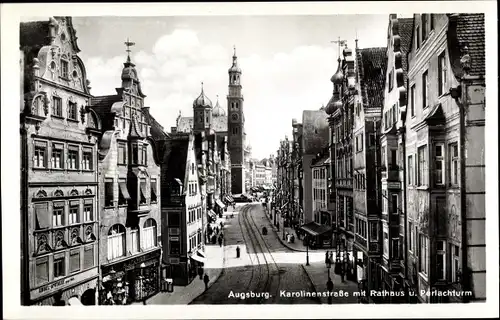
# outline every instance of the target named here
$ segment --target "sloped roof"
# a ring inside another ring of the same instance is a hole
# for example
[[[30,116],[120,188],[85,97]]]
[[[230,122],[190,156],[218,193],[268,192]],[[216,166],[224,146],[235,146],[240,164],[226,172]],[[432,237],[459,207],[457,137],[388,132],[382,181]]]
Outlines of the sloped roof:
[[[177,132],[184,132],[186,133],[191,132],[192,129],[194,125],[193,122],[193,117],[181,117],[178,119],[177,128]]]
[[[38,49],[46,45],[50,45],[49,30],[49,20],[45,21],[21,22],[20,25],[20,43],[21,47],[38,47]]]
[[[407,79],[408,67],[408,58],[407,54],[410,48],[412,37],[414,18],[402,18],[398,19],[399,27],[399,31],[398,33],[400,37],[400,46],[402,62],[403,69],[404,79]],[[407,82],[404,80],[404,86],[407,87]]]
[[[368,107],[383,107],[384,96],[385,76],[387,66],[386,51],[386,47],[377,47],[375,48],[369,48],[359,49],[357,56],[357,64],[360,72],[360,80],[361,92],[363,99],[363,104]]]
[[[463,52],[464,45],[468,47],[468,52],[470,56],[471,60],[469,75],[476,76],[485,76],[485,29],[484,14],[470,14],[459,14],[456,20],[456,30],[451,30],[456,32],[456,39],[458,43],[457,47]]]
[[[151,135],[154,140],[164,140],[168,138],[169,138],[169,134],[165,132],[163,127],[150,113],[148,109],[144,109],[146,110],[145,115],[147,121],[150,126],[150,131]]]
[[[302,137],[304,153],[307,154],[316,154],[322,150],[328,143],[329,139],[329,128],[326,115],[324,111],[318,110],[304,110],[302,119],[303,129]]]
[[[90,102],[90,106],[98,115],[102,119],[107,119],[107,116],[110,114],[113,104],[117,102],[122,101],[122,97],[118,95],[109,95],[107,96],[103,96],[91,97]],[[112,124],[103,121],[103,128],[106,129]]]
[[[164,149],[163,158],[163,162],[166,166],[165,182],[173,182],[177,177],[183,184],[184,182],[187,159],[189,143],[189,136],[186,136],[182,138],[178,137],[174,140],[167,140]]]

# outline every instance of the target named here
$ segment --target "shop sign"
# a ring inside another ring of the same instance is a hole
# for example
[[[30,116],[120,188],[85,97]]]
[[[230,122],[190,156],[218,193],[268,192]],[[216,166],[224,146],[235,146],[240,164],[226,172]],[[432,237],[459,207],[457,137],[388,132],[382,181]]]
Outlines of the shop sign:
[[[171,241],[179,241],[179,237],[177,236],[170,236],[169,239]]]
[[[390,189],[400,189],[401,187],[400,182],[388,182],[387,184],[387,188]]]
[[[157,258],[159,255],[159,251],[154,251],[156,252],[149,253],[130,260],[125,262],[124,261],[124,265],[123,269],[126,271],[129,271],[137,268],[140,263],[153,259]]]
[[[90,270],[61,279],[52,282],[48,284],[38,288],[31,290],[30,294],[30,298],[33,300],[43,296],[51,294],[57,291],[74,285],[87,279],[98,276],[97,268],[95,268]]]

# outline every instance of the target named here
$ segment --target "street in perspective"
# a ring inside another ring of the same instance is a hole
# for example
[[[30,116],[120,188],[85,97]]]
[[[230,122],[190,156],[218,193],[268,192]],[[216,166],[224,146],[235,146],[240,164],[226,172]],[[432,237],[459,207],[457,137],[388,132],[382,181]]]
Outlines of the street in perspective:
[[[298,15],[254,16],[59,16],[22,19],[20,24],[21,80],[20,136],[21,176],[21,302],[23,306],[309,304],[426,304],[486,302],[485,105],[485,21],[483,13],[446,13],[338,15],[326,14],[315,16]]]

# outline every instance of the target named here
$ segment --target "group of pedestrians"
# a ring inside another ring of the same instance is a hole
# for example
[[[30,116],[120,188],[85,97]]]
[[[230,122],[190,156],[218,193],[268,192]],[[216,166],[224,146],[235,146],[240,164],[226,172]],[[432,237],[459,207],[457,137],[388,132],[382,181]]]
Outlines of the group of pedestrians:
[[[219,225],[214,227],[212,230],[212,233],[210,237],[210,241],[213,245],[214,244],[218,243],[221,248],[222,246],[224,235],[222,230],[223,228],[223,222],[221,221]]]

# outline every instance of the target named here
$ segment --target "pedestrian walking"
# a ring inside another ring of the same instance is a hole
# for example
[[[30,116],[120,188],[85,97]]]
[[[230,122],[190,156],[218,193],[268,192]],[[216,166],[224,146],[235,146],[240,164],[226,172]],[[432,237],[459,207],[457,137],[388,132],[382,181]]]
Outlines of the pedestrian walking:
[[[239,258],[240,258],[240,249],[238,245],[236,248],[236,257]]]
[[[222,247],[222,237],[219,236],[218,241],[220,247]]]
[[[221,230],[223,227],[223,222],[221,220],[220,224]]]
[[[341,280],[344,284],[345,280],[344,281],[345,274],[344,267],[345,266],[341,265],[340,272],[341,278]]]
[[[207,274],[204,275],[204,280],[203,278],[205,286],[205,290],[209,289],[208,288],[209,278]]]

